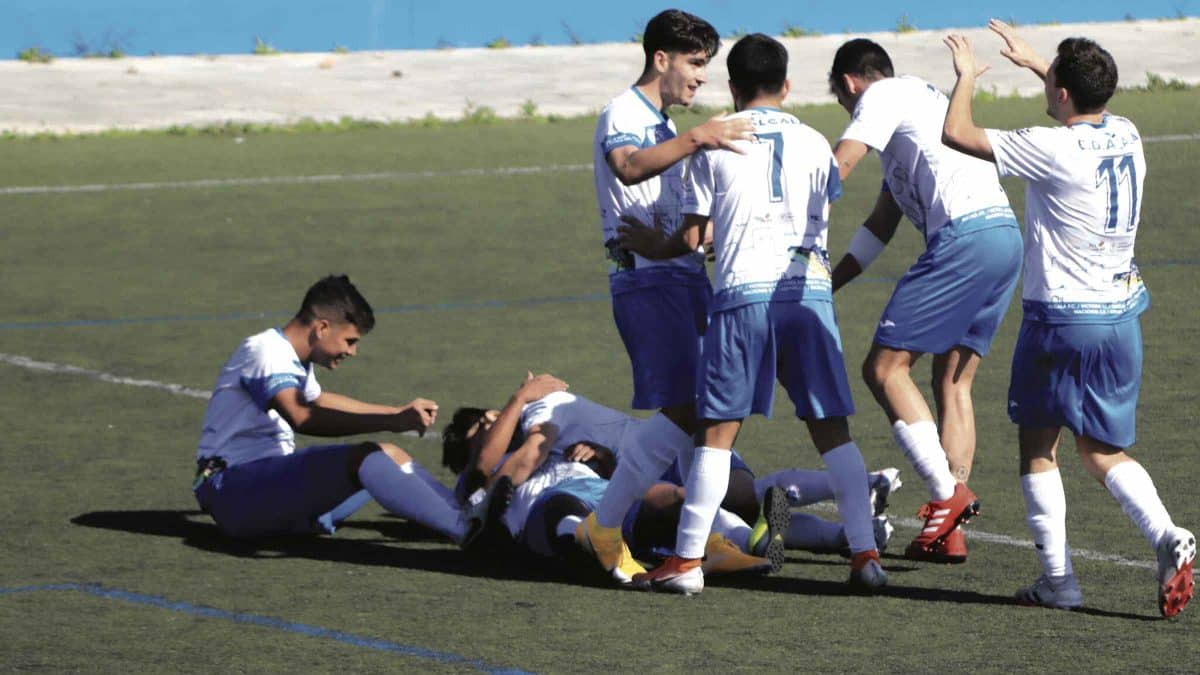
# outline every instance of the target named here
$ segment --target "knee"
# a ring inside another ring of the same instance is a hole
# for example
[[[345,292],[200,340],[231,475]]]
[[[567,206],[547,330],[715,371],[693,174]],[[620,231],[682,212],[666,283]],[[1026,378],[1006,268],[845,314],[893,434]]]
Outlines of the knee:
[[[401,448],[391,443],[377,443],[378,448],[398,465],[402,465],[412,461],[412,457]]]
[[[887,379],[896,371],[897,367],[873,354],[868,356],[864,361],[862,365],[862,377],[866,385],[873,391],[877,392],[882,390]]]
[[[364,442],[353,447],[349,458],[351,475],[356,475],[364,460],[370,455],[377,452],[381,452],[387,456],[399,466],[412,461],[411,456],[394,444],[388,443]]]

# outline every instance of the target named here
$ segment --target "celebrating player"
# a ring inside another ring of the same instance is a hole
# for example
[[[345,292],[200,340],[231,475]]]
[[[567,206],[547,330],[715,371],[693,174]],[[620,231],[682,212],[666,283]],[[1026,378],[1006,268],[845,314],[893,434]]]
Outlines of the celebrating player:
[[[631,361],[634,381],[633,409],[661,410],[646,425],[643,442],[630,446],[599,508],[578,530],[579,541],[620,584],[629,583],[634,574],[644,571],[631,557],[618,529],[624,514],[679,453],[690,452],[694,420],[693,397],[697,356],[711,295],[702,255],[689,250],[671,259],[650,260],[619,249],[616,230],[624,217],[658,225],[669,234],[679,227],[683,169],[680,161],[700,148],[724,147],[751,133],[746,123],[716,118],[680,136],[665,111],[672,105],[690,106],[698,88],[706,82],[705,67],[719,49],[718,33],[701,18],[678,10],[667,10],[650,19],[643,34],[644,70],[635,85],[609,102],[601,113],[594,137],[594,177],[604,241],[611,264],[609,281],[615,322]]]
[[[828,142],[816,131],[778,109],[788,92],[786,49],[777,41],[759,33],[740,39],[727,56],[730,84],[738,119],[751,121],[758,141],[737,143],[742,153],[708,150],[692,157],[684,224],[669,240],[653,236],[652,228],[629,226],[624,229],[624,245],[652,259],[697,248],[711,219],[716,260],[712,314],[704,340],[697,403],[703,446],[696,447],[686,481],[686,499],[679,525],[674,557],[640,578],[659,589],[688,594],[702,591],[704,583],[701,565],[704,541],[728,486],[731,449],[746,415],[771,415],[776,377],[784,385],[828,468],[852,557],[850,583],[856,587],[870,590],[887,584],[874,540],[864,461],[849,433],[846,417],[854,412],[833,307],[826,244],[830,202],[840,196],[840,181]]]
[[[978,70],[970,44],[961,34],[947,37],[958,79],[944,123],[944,142],[962,151],[995,163],[1001,176],[1016,176],[1027,180],[1025,271],[1023,289],[1024,316],[1013,359],[1007,414],[1019,427],[1021,485],[1043,575],[1016,596],[1024,604],[1073,609],[1082,605],[1082,595],[1072,567],[1066,534],[1064,490],[1056,459],[1061,427],[1071,429],[1085,469],[1110,492],[1148,540],[1158,556],[1159,610],[1167,617],[1180,613],[1193,594],[1194,535],[1173,523],[1145,469],[1123,451],[1135,442],[1135,411],[1141,381],[1142,341],[1139,316],[1149,306],[1149,297],[1133,259],[1146,170],[1140,133],[1131,121],[1108,112],[1106,106],[1117,85],[1117,67],[1110,54],[1090,39],[1070,38],[1060,42],[1053,63],[1039,56],[1009,25],[993,19],[988,26],[1006,42],[1001,53],[1018,66],[1029,69],[1044,81],[1048,115],[1063,125],[1007,131],[978,128],[972,118],[971,99]]]
[[[346,276],[328,276],[310,287],[297,314],[283,328],[272,328],[245,339],[221,370],[207,409],[197,454],[198,473],[193,488],[197,501],[227,535],[238,537],[330,530],[317,520],[343,503],[361,504],[355,494],[363,488],[388,511],[425,525],[464,545],[477,534],[482,523],[463,514],[450,492],[398,446],[383,441],[295,448],[294,432],[318,436],[339,436],[377,432],[425,431],[435,422],[438,408],[435,402],[419,398],[402,407],[366,403],[321,389],[314,371],[316,365],[332,369],[357,352],[359,342],[375,325],[371,307]]]
[[[834,150],[841,178],[846,178],[872,147],[879,153],[885,180],[873,210],[832,273],[835,292],[867,268],[891,239],[903,213],[922,235],[927,248],[897,284],[879,322],[863,370],[864,379],[892,425],[894,438],[929,489],[930,500],[920,511],[925,526],[905,551],[908,558],[944,562],[965,562],[967,551],[960,525],[978,511],[978,499],[967,486],[976,446],[971,386],[981,359],[987,352],[1010,301],[1020,269],[1021,241],[1018,225],[993,169],[986,163],[953,150],[940,143],[947,98],[927,82],[914,77],[895,77],[888,53],[871,40],[857,39],[844,43],[836,53],[830,76],[831,89],[852,119]],[[923,353],[933,353],[933,387],[938,418],[936,423],[911,374],[912,367]]]

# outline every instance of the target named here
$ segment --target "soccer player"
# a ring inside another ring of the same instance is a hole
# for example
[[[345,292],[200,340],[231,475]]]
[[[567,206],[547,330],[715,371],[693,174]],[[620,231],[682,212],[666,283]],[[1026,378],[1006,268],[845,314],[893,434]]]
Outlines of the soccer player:
[[[345,275],[325,277],[309,288],[296,315],[281,328],[269,329],[245,339],[222,368],[207,408],[197,454],[198,471],[193,490],[201,509],[210,514],[223,532],[235,538],[331,530],[317,520],[346,501],[359,502],[355,494],[363,489],[389,511],[431,528],[464,545],[479,531],[481,523],[463,514],[451,493],[403,450],[390,442],[359,442],[296,449],[295,432],[330,437],[379,432],[425,431],[436,421],[437,403],[420,397],[401,407],[367,403],[321,389],[315,374],[316,365],[331,369],[357,353],[359,342],[374,326],[373,309]]]
[[[1180,613],[1194,592],[1192,569],[1196,548],[1194,534],[1174,524],[1145,469],[1124,451],[1135,442],[1135,412],[1141,377],[1142,345],[1139,316],[1149,306],[1149,296],[1133,260],[1146,172],[1141,136],[1132,121],[1109,112],[1106,106],[1117,85],[1118,69],[1110,54],[1090,39],[1063,39],[1052,63],[1039,56],[1009,25],[993,19],[988,26],[1006,42],[1000,54],[1044,80],[1048,115],[1062,125],[1009,131],[977,128],[972,118],[971,99],[979,69],[969,43],[961,34],[947,37],[958,79],[944,124],[945,143],[996,165],[1000,175],[1026,179],[1026,240],[1023,297],[1024,316],[1013,359],[1007,414],[1019,426],[1020,472],[1028,519],[1044,574],[1016,595],[1022,604],[1074,609],[1082,604],[1082,594],[1071,563],[1065,525],[1066,503],[1056,456],[1062,426],[1072,430],[1085,470],[1108,490],[1149,541],[1158,559],[1158,605],[1164,617]]]
[[[895,440],[928,488],[930,501],[919,510],[925,526],[904,552],[909,559],[954,563],[964,562],[968,553],[960,526],[978,511],[978,499],[967,486],[976,446],[971,386],[981,359],[987,352],[1015,290],[1021,262],[1021,239],[1017,222],[992,166],[942,145],[941,129],[948,102],[946,96],[922,79],[896,76],[886,50],[868,39],[852,39],[836,52],[830,75],[830,88],[852,119],[833,150],[844,180],[871,148],[879,153],[885,180],[872,211],[832,273],[835,292],[866,269],[890,240],[904,214],[922,235],[926,250],[898,282],[879,322],[862,370],[864,380],[888,417]],[[910,372],[925,352],[933,355],[933,384],[937,423]]]
[[[816,131],[779,109],[788,92],[786,49],[777,41],[760,33],[741,38],[726,57],[737,118],[751,121],[758,141],[738,143],[743,153],[707,150],[691,159],[684,226],[669,239],[656,238],[650,228],[626,226],[624,245],[650,258],[696,249],[711,219],[716,256],[712,313],[704,339],[697,399],[701,446],[694,449],[673,557],[639,579],[658,589],[687,594],[701,592],[704,584],[701,566],[704,542],[728,485],[731,449],[745,417],[753,413],[771,415],[776,377],[783,384],[828,468],[839,511],[852,554],[850,584],[866,591],[886,585],[873,533],[865,467],[860,451],[850,437],[846,417],[854,411],[833,307],[826,245],[830,202],[840,196],[840,181],[828,142]]]
[[[667,10],[650,19],[643,34],[644,68],[636,84],[610,101],[599,117],[593,143],[595,184],[604,242],[611,265],[609,278],[614,319],[630,359],[634,380],[633,409],[661,411],[650,419],[645,443],[626,449],[626,457],[597,511],[578,532],[580,544],[622,585],[644,569],[633,560],[621,539],[619,525],[627,509],[680,453],[690,452],[694,423],[694,381],[700,337],[704,329],[711,293],[702,255],[690,250],[670,259],[650,260],[619,249],[616,230],[624,217],[659,225],[667,234],[679,228],[684,159],[700,148],[726,147],[734,140],[749,137],[750,129],[745,122],[715,118],[679,136],[666,111],[673,105],[690,106],[698,88],[706,83],[706,65],[719,49],[718,32],[703,19],[679,10]]]

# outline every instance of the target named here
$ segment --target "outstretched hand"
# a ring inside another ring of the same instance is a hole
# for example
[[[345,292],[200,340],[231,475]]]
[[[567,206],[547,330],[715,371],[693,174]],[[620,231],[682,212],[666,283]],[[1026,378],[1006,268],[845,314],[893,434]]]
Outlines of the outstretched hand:
[[[1043,75],[1047,65],[1042,57],[1023,39],[1017,33],[1014,27],[997,19],[989,19],[988,28],[1001,37],[1005,43],[1005,47],[1000,50],[1001,55],[1007,58],[1019,67],[1030,68]]]
[[[950,34],[942,40],[949,48],[952,54],[955,73],[961,79],[965,74],[972,79],[981,75],[990,69],[989,65],[979,66],[976,61],[975,54],[966,36],[961,34]]]
[[[692,130],[693,137],[703,149],[725,149],[741,154],[746,152],[735,145],[736,141],[753,141],[755,137],[753,124],[747,117],[732,118],[718,115]]]
[[[418,398],[402,407],[396,415],[399,421],[396,431],[417,431],[421,437],[436,421],[438,406],[433,400]]]

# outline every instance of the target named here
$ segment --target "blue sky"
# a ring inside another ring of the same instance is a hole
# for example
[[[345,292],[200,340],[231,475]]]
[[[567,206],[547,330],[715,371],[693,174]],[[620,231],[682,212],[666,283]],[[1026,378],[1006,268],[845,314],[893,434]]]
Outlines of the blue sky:
[[[990,16],[1014,19],[1021,23],[1099,21],[1200,15],[1200,0],[1089,0],[1085,2],[1019,0],[985,2],[932,0],[906,3],[857,0],[849,13],[841,3],[809,1],[793,2],[774,0],[748,10],[749,3],[720,0],[658,4],[635,0],[607,0],[591,3],[538,0],[443,2],[428,0],[38,0],[3,0],[0,10],[0,58],[14,58],[17,51],[35,45],[61,56],[74,55],[78,46],[89,51],[106,51],[116,46],[131,54],[247,53],[252,49],[256,35],[283,51],[327,51],[340,44],[351,49],[426,49],[438,46],[477,47],[501,37],[513,44],[623,41],[641,32],[641,28],[656,11],[673,6],[699,14],[714,24],[723,35],[742,30],[778,34],[789,24],[824,33],[891,30],[902,18],[922,29],[980,25]]]

